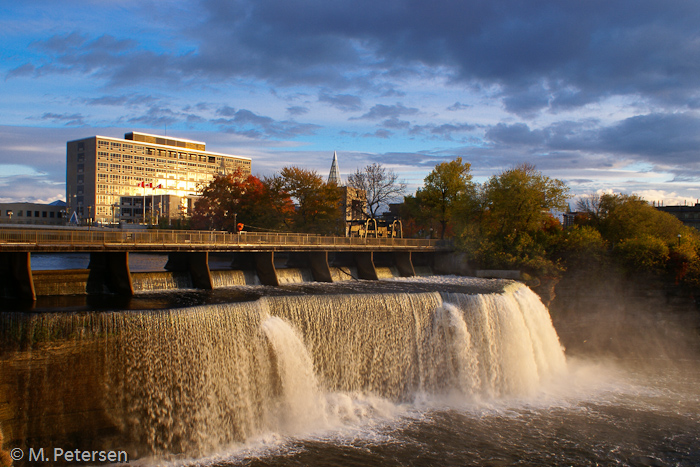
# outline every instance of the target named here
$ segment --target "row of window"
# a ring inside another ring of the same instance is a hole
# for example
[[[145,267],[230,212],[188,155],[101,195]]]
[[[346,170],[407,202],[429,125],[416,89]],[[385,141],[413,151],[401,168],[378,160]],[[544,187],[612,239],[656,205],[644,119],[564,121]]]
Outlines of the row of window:
[[[173,159],[207,163],[208,164],[219,164],[222,158],[216,156],[212,156],[161,149],[123,143],[113,142],[98,140],[98,149],[108,149],[111,151],[117,151],[159,156]],[[112,160],[117,160],[121,156],[125,161],[131,158],[130,154],[107,153],[106,151],[98,151],[98,158],[105,157],[109,154]],[[233,164],[243,166],[250,166],[252,161],[242,160],[237,160],[233,161],[228,158],[223,158],[224,162],[227,166]],[[159,163],[166,163],[165,160],[159,160]],[[137,160],[136,155],[133,160]],[[167,161],[169,163],[173,162]]]
[[[47,211],[37,211],[27,210],[25,215],[25,210],[19,210],[16,214],[11,210],[5,210],[5,217],[11,217],[15,216],[19,217],[54,218],[63,218],[63,212]]]

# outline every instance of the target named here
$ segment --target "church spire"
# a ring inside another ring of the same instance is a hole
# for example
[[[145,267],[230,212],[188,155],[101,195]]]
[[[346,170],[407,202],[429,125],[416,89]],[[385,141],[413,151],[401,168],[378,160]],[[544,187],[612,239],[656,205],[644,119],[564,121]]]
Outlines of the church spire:
[[[338,167],[337,154],[335,150],[334,152],[333,160],[328,178],[328,183],[334,183],[339,186],[342,186],[342,181]]]

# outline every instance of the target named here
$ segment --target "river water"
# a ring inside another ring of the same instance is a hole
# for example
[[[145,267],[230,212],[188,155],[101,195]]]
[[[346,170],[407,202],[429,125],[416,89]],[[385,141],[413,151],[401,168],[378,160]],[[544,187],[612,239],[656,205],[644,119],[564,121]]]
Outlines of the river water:
[[[556,319],[556,330],[545,307],[527,287],[506,281],[450,277],[426,277],[375,282],[349,281],[339,284],[298,283],[275,289],[258,286],[231,287],[207,293],[188,290],[140,294],[126,305],[102,301],[20,313],[6,308],[0,320],[2,337],[0,384],[35,388],[6,394],[19,399],[11,446],[30,446],[18,433],[42,432],[48,443],[80,443],[128,449],[134,464],[290,466],[294,465],[359,466],[371,465],[464,466],[555,465],[700,466],[700,369],[695,331],[667,316],[659,326],[674,327],[676,352],[618,353],[567,351],[556,332],[574,341],[582,326],[580,318],[570,329],[565,319]],[[65,398],[81,399],[104,419],[99,426],[83,429],[80,435],[64,427],[34,426],[61,404],[66,427],[76,420],[71,414],[86,412],[86,407],[69,407]]]

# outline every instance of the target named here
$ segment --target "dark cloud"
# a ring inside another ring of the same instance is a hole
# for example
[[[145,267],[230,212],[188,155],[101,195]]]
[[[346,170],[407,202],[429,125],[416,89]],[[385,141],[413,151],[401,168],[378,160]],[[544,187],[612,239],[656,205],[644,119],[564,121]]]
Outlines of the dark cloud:
[[[41,117],[37,118],[40,120],[49,121],[53,123],[59,123],[63,124],[67,126],[83,126],[85,123],[85,117],[80,114],[64,114],[48,113],[44,113]]]
[[[541,130],[531,130],[525,123],[517,123],[511,125],[500,123],[487,130],[486,134],[486,138],[494,142],[507,145],[535,146],[544,144],[548,136],[546,132]]]
[[[399,129],[406,129],[410,127],[410,122],[405,120],[401,120],[395,117],[393,117],[382,121],[381,125],[386,128]]]
[[[394,134],[390,131],[385,129],[379,129],[372,133],[367,133],[362,136],[365,138],[372,138],[389,139]]]
[[[274,138],[293,138],[304,135],[312,135],[321,127],[317,125],[301,123],[289,120],[278,121],[266,116],[259,115],[247,109],[242,109],[236,110],[230,107],[224,107],[217,110],[217,114],[231,118],[221,118],[212,121],[224,131],[244,136],[255,139]]]
[[[83,101],[86,105],[95,106],[113,106],[117,107],[128,106],[147,106],[159,102],[157,98],[151,96],[138,94],[136,95],[125,94],[123,95],[108,95],[95,98],[90,98]]]
[[[389,105],[379,104],[375,105],[366,113],[359,117],[353,119],[362,119],[375,120],[385,118],[397,118],[406,115],[415,115],[420,111],[416,108],[408,108],[400,103],[393,105]]]
[[[321,93],[318,98],[319,102],[325,102],[338,109],[345,112],[359,111],[362,107],[362,100],[357,96],[345,94],[330,95],[326,93]]]
[[[287,108],[287,111],[290,115],[297,116],[303,115],[308,113],[309,111],[310,110],[306,107],[300,106],[291,106]]]
[[[235,116],[237,111],[236,109],[226,105],[218,109],[217,108],[216,114],[222,116],[227,117],[231,117]]]
[[[435,125],[434,124],[420,125],[415,125],[410,128],[409,133],[411,135],[422,135],[427,136],[433,139],[451,140],[464,138],[456,138],[456,134],[462,134],[471,132],[476,129],[475,125],[463,123]]]
[[[600,146],[615,152],[633,155],[645,156],[649,161],[661,163],[694,164],[700,163],[700,118],[693,114],[682,113],[678,114],[656,114],[642,115],[629,118],[600,132],[599,141]]]
[[[571,108],[616,95],[640,96],[668,106],[698,105],[700,78],[700,48],[696,47],[697,26],[700,22],[700,3],[683,0],[638,0],[567,2],[548,0],[533,3],[502,0],[474,1],[448,0],[438,3],[423,1],[384,1],[329,2],[318,0],[200,0],[200,18],[188,17],[178,39],[190,42],[187,49],[148,51],[137,41],[105,34],[95,38],[75,32],[56,35],[34,44],[36,49],[48,56],[51,66],[41,59],[16,67],[7,78],[29,73],[80,72],[105,77],[112,85],[169,81],[182,84],[250,77],[279,85],[325,85],[336,89],[351,88],[401,92],[394,84],[404,77],[435,75],[468,85],[499,86],[506,110],[528,117],[545,108]]]
[[[453,111],[464,110],[469,108],[472,106],[465,104],[463,104],[457,101],[446,109],[449,111]]]

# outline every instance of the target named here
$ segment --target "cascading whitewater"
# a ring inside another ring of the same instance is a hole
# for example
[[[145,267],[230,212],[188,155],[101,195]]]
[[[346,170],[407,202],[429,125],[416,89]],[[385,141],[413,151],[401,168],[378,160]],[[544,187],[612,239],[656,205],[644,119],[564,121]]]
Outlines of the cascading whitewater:
[[[371,398],[391,403],[410,403],[417,397],[461,397],[464,401],[522,394],[536,389],[543,380],[564,370],[566,361],[546,309],[528,287],[513,286],[500,293],[481,295],[431,292],[411,293],[342,294],[264,297],[254,302],[212,305],[165,311],[127,311],[81,315],[57,314],[36,320],[36,330],[26,329],[23,333],[49,332],[53,335],[77,336],[87,341],[95,362],[90,368],[102,368],[100,387],[103,408],[117,428],[133,442],[133,455],[177,453],[197,455],[268,432],[292,434],[331,426],[355,418],[358,412],[371,415],[372,408],[353,411],[353,403]]]

